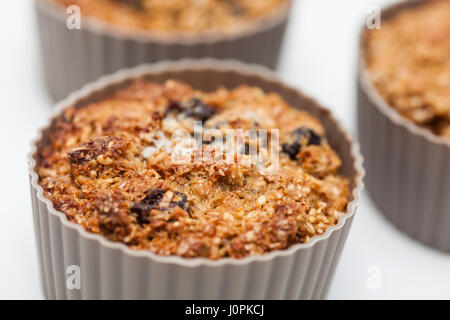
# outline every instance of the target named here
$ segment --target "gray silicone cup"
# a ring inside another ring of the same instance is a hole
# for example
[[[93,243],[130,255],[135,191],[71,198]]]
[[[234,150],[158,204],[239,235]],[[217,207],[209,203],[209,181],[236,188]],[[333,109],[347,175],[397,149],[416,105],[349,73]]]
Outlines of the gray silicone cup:
[[[131,250],[123,244],[109,241],[99,235],[88,233],[79,225],[68,222],[64,214],[55,210],[50,200],[46,199],[38,183],[36,150],[46,141],[53,120],[41,131],[32,145],[29,161],[33,213],[43,289],[46,298],[51,299],[265,299],[320,299],[326,295],[353,219],[363,186],[362,179],[364,172],[358,146],[332,117],[330,112],[296,90],[283,84],[273,73],[263,67],[246,65],[235,61],[205,60],[184,60],[177,62],[163,62],[153,65],[145,65],[106,76],[74,93],[56,106],[54,119],[66,106],[75,105],[80,108],[89,103],[108,96],[131,78],[142,77],[148,80],[161,82],[170,78],[184,81],[198,89],[210,91],[222,86],[233,88],[241,84],[257,86],[268,92],[277,92],[293,106],[305,110],[320,118],[327,131],[327,139],[343,160],[342,174],[350,179],[352,192],[347,211],[340,219],[337,225],[331,227],[322,235],[312,238],[308,243],[294,245],[285,250],[274,251],[265,255],[237,259],[225,258],[215,261],[202,258],[188,259],[175,256],[165,257],[145,251]],[[71,290],[66,287],[66,269],[73,264],[81,268],[81,290]]]
[[[450,141],[435,135],[429,131],[416,125],[396,112],[379,94],[371,82],[369,74],[365,67],[364,54],[364,40],[365,30],[363,30],[360,40],[360,51],[358,81],[358,125],[359,137],[367,171],[366,182],[368,191],[376,205],[395,226],[413,238],[425,244],[446,252],[450,252]],[[382,22],[392,17],[401,10],[423,4],[425,0],[403,2],[387,8],[382,11]]]
[[[135,31],[124,30],[102,22],[97,19],[83,16],[81,11],[81,29],[67,29],[66,22],[68,15],[64,9],[57,5],[51,0],[34,0],[37,14],[38,25],[46,84],[51,97],[56,101],[65,98],[70,92],[79,88],[83,85],[97,79],[103,75],[112,73],[120,69],[132,67],[142,63],[152,63],[162,60],[175,60],[185,58],[201,58],[210,57],[220,59],[235,59],[246,62],[261,64],[273,69],[276,67],[291,5],[290,1],[276,10],[268,17],[249,24],[242,28],[224,33],[211,32],[198,35],[178,33],[170,33]]]

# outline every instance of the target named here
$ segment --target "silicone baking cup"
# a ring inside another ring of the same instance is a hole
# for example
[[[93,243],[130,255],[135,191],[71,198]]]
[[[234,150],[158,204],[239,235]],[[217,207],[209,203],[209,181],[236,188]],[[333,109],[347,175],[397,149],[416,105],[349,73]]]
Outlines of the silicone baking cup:
[[[359,137],[367,171],[366,182],[368,190],[374,202],[386,217],[390,221],[401,230],[413,238],[425,244],[449,253],[450,251],[450,141],[438,136],[427,130],[418,126],[398,113],[393,107],[389,106],[376,90],[365,67],[364,54],[364,37],[366,31],[364,27],[360,40],[360,51],[358,81],[358,125]],[[421,0],[404,2],[382,9],[382,22],[390,18],[400,11],[410,7],[419,6],[427,1]]]
[[[364,173],[358,144],[354,142],[327,110],[318,105],[315,101],[304,96],[298,91],[280,82],[276,76],[266,68],[247,65],[233,61],[222,62],[208,59],[203,60],[184,60],[177,62],[163,62],[153,65],[145,65],[106,76],[74,93],[57,105],[54,116],[32,144],[32,150],[29,157],[29,169],[34,221],[39,256],[42,284],[46,298],[53,299],[220,299],[316,299],[325,298],[354,216],[363,186],[362,179]],[[109,241],[97,234],[88,233],[83,227],[67,220],[65,214],[56,210],[50,200],[45,197],[38,181],[36,152],[47,139],[53,120],[66,107],[75,105],[79,107],[97,99],[108,96],[129,79],[138,77],[160,82],[170,79],[183,81],[200,90],[210,91],[222,86],[233,88],[242,84],[257,86],[268,92],[277,92],[291,105],[309,112],[322,121],[327,133],[327,139],[343,161],[342,172],[351,182],[351,197],[347,210],[341,217],[337,225],[328,228],[324,234],[310,239],[307,243],[294,245],[285,250],[276,251],[260,256],[252,256],[241,259],[224,258],[216,261],[200,258],[188,259],[176,256],[163,257],[147,251],[132,250],[123,244]],[[71,265],[79,266],[81,273],[81,288],[72,290],[66,287],[67,276],[66,271]]]
[[[65,97],[72,91],[91,81],[98,79],[102,75],[109,74],[123,68],[133,67],[142,63],[152,63],[166,59],[175,60],[185,58],[199,58],[210,57],[220,59],[235,59],[246,62],[261,64],[273,69],[276,67],[291,5],[290,1],[276,9],[266,17],[250,22],[241,28],[219,32],[209,32],[197,34],[131,30],[120,28],[91,17],[81,15],[81,29],[67,29],[66,22],[69,16],[63,7],[57,4],[52,0],[35,0],[43,61],[43,65],[48,90],[53,99],[59,100]]]

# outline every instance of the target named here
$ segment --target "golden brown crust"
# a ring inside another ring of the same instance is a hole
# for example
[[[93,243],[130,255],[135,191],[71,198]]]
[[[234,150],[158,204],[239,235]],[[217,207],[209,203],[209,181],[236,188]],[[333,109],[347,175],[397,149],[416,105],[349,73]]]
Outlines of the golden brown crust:
[[[53,0],[66,7],[74,4],[80,7],[82,14],[95,17],[121,27],[147,30],[168,31],[197,32],[217,30],[223,30],[234,27],[238,27],[243,24],[266,16],[282,4],[287,2],[287,0],[174,0],[162,0]]]
[[[405,116],[414,122],[431,130],[435,133],[450,139],[450,0],[432,0],[419,7],[404,10],[388,21],[382,21],[382,29],[367,32],[365,40],[365,48],[367,67],[373,82],[378,90],[388,103]]]
[[[80,224],[90,232],[101,234],[108,239],[122,242],[134,249],[149,250],[158,254],[217,259],[224,257],[240,258],[286,248],[297,243],[307,242],[310,238],[324,233],[328,227],[334,225],[346,209],[350,194],[347,180],[336,172],[342,163],[326,141],[324,129],[318,120],[304,112],[293,109],[275,93],[265,93],[257,88],[244,86],[231,90],[222,88],[210,93],[197,91],[185,84],[170,80],[162,84],[136,80],[109,98],[80,108],[69,107],[54,121],[47,143],[38,150],[38,172],[45,194],[53,203],[55,208],[65,213],[70,221]],[[196,152],[188,153],[181,162],[172,157],[176,149],[187,151],[186,146],[192,146],[194,121],[199,121],[206,128],[225,133],[230,129],[268,129],[266,145],[258,138],[244,137],[245,147],[238,150],[231,163],[217,160],[220,149],[227,149],[225,141],[211,140],[204,134],[200,148],[205,154],[194,162]],[[268,150],[279,152],[279,167],[275,171]],[[251,149],[260,150],[260,156],[256,162],[251,161]],[[182,127],[189,137],[180,137],[174,134]],[[272,141],[276,135],[279,139],[279,145]]]

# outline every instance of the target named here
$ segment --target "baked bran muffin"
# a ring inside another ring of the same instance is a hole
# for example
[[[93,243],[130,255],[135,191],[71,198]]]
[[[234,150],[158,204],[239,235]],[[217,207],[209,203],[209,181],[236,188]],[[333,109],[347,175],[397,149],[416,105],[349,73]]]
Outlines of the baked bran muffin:
[[[268,16],[275,9],[291,0],[171,0],[53,0],[66,7],[74,4],[80,7],[82,14],[94,17],[117,26],[128,28],[158,31],[179,32],[191,32],[196,33],[206,31],[224,30],[232,28],[238,28],[243,24]]]
[[[56,209],[65,213],[69,221],[82,225],[88,231],[99,234],[110,240],[124,243],[133,249],[147,250],[162,255],[176,255],[189,258],[198,257],[217,259],[224,257],[241,258],[287,248],[294,244],[307,242],[310,238],[324,233],[328,227],[335,225],[340,217],[346,210],[350,195],[349,181],[338,173],[342,161],[329,145],[321,122],[305,112],[292,108],[277,93],[265,93],[257,87],[241,86],[232,90],[221,88],[209,93],[198,91],[184,83],[170,80],[162,84],[136,79],[108,97],[88,105],[68,107],[52,124],[48,140],[38,151],[38,167],[39,183]],[[199,140],[196,129],[198,124],[204,127]],[[228,132],[236,133],[231,144]],[[258,133],[242,136],[242,132]],[[233,161],[226,161],[231,153]]]
[[[390,19],[382,22],[382,30],[367,30],[365,40],[365,58],[371,79],[379,92],[389,104],[403,115],[417,124],[427,128],[436,134],[450,139],[450,0],[432,0],[423,5],[403,10]]]

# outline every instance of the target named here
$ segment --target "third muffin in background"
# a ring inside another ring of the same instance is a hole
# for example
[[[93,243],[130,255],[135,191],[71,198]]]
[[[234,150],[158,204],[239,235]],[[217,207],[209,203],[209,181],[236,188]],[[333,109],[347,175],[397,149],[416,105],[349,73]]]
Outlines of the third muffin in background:
[[[382,21],[382,29],[367,32],[365,40],[367,66],[371,79],[378,90],[388,103],[404,116],[421,126],[428,128],[436,134],[450,139],[450,0],[433,0],[419,7],[402,11],[393,19]]]
[[[377,206],[386,217],[401,230],[423,243],[446,252],[450,252],[450,235],[447,230],[450,223],[450,147],[450,0],[407,0],[385,8],[381,11],[381,28],[370,30],[365,26],[361,34],[358,88],[358,128],[362,151],[366,160],[367,175],[366,179],[368,191]]]

